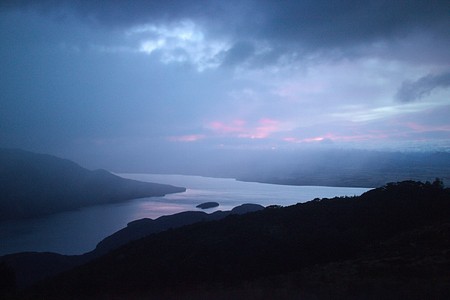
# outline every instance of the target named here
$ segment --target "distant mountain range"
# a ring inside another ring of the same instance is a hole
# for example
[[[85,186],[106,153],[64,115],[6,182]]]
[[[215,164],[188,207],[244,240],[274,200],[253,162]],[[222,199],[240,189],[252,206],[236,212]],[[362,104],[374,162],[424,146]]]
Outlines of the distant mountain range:
[[[69,271],[48,279],[21,294],[16,294],[12,283],[9,290],[5,289],[4,295],[38,299],[275,299],[447,299],[450,295],[450,189],[445,188],[441,180],[430,183],[408,181],[388,184],[357,197],[342,197],[330,199],[319,199],[286,207],[276,206],[241,215],[230,215],[219,220],[198,222],[189,225],[153,233],[147,232],[144,237],[130,242]],[[129,225],[120,235],[131,236],[134,228],[145,228],[153,222],[143,220]],[[3,266],[3,282],[13,283],[13,270],[7,261]]]
[[[279,156],[274,155],[248,162],[248,166],[233,177],[243,181],[252,181],[277,184],[327,186],[360,187],[378,187],[388,183],[406,180],[423,181],[421,182],[432,181],[437,177],[450,184],[450,153],[446,152],[389,152],[362,150],[335,150],[325,150],[293,153],[289,155]]]
[[[233,178],[244,181],[293,185],[356,187],[378,187],[388,183],[406,180],[423,181],[421,182],[432,181],[437,177],[442,179],[446,184],[450,184],[450,152],[404,152],[346,149],[305,149],[301,150],[265,150],[255,151],[250,155],[245,155],[237,150],[223,150],[214,155],[214,162],[208,161],[203,162],[201,158],[193,159],[180,166],[175,166],[168,170],[161,170],[165,172],[192,175]],[[146,168],[151,170],[151,165]]]
[[[74,162],[49,155],[35,153],[14,149],[0,149],[0,221],[11,219],[34,217],[78,208],[91,205],[119,202],[136,198],[155,196],[161,196],[171,193],[184,192],[185,188],[160,184],[141,182],[122,178],[103,170],[91,171],[81,167]]]

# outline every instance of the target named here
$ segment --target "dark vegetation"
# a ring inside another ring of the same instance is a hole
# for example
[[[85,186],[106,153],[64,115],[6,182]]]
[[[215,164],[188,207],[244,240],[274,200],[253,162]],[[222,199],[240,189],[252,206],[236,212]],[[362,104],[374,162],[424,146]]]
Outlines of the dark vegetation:
[[[287,207],[270,207],[260,211],[243,215],[231,215],[218,221],[202,222],[154,234],[127,244],[93,261],[41,283],[25,293],[24,298],[43,299],[141,299],[145,298],[178,299],[335,299],[449,299],[450,293],[450,190],[445,188],[439,179],[431,183],[408,181],[390,184],[370,191],[358,197],[350,197],[316,200]]]
[[[148,183],[125,179],[112,174],[104,170],[91,171],[83,168],[73,162],[48,155],[31,153],[26,151],[9,149],[0,149],[0,221],[11,219],[34,217],[79,208],[84,206],[116,202],[143,197],[156,196],[162,196],[169,193],[184,192],[184,188],[152,183]]]
[[[0,266],[0,298],[9,298],[14,296],[16,288],[16,282],[14,270],[5,263],[1,261]]]
[[[193,211],[183,212],[172,215],[160,217],[154,220],[152,219],[146,218],[134,221],[129,223],[126,228],[121,229],[112,235],[102,240],[93,252],[97,256],[104,254],[125,244],[131,241],[136,240],[154,233],[161,232],[170,229],[176,228],[195,223],[202,222],[219,220],[231,215],[244,214],[261,210],[265,207],[255,204],[244,204],[234,208],[230,211],[219,211],[209,214],[199,211]]]

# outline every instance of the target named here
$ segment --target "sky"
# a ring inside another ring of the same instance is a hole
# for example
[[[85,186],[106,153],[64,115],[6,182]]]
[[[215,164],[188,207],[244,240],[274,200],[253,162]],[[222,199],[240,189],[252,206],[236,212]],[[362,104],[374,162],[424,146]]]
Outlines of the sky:
[[[0,147],[18,148],[70,158],[88,166],[122,170],[129,166],[176,163],[194,158],[211,159],[207,154],[228,150],[251,155],[255,151],[278,151],[327,147],[369,149],[450,151],[450,3],[446,1],[367,1],[236,0],[144,1],[37,0],[9,1],[0,2]]]

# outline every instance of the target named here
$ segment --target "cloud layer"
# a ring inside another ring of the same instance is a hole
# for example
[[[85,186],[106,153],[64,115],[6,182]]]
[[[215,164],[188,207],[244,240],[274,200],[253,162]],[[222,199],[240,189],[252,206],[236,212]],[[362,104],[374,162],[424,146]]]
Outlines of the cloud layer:
[[[441,74],[433,75],[427,75],[418,79],[415,81],[407,81],[402,84],[397,94],[398,99],[403,102],[407,102],[419,100],[429,95],[433,90],[441,88],[445,89],[450,86],[450,72]]]
[[[103,2],[82,0],[42,1],[8,1],[0,3],[0,102],[0,147],[18,147],[80,158],[96,154],[104,158],[130,155],[142,160],[151,154],[158,162],[181,157],[181,153],[227,148],[246,149],[293,149],[309,145],[365,148],[422,149],[450,149],[450,132],[447,112],[450,108],[450,25],[448,1],[240,1],[113,1]]]

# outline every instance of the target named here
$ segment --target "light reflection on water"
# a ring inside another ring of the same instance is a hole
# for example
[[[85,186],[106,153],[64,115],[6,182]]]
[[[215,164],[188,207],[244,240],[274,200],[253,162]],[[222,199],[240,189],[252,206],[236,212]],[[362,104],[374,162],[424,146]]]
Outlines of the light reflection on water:
[[[146,198],[150,201],[155,202],[162,201],[165,203],[170,203],[182,205],[181,209],[192,210],[197,205],[204,202],[213,201],[220,203],[220,207],[209,209],[208,212],[212,212],[216,210],[229,210],[236,206],[246,203],[257,203],[265,206],[276,204],[285,206],[307,201],[317,198],[329,198],[337,196],[348,196],[359,195],[368,190],[367,188],[326,187],[318,186],[290,186],[237,181],[233,179],[219,178],[212,178],[197,176],[175,175],[135,174],[118,174],[123,177],[143,181],[156,182],[187,187],[186,193],[171,194],[164,197]],[[190,204],[188,208],[184,206]]]
[[[229,210],[238,205],[245,203],[257,203],[265,206],[273,204],[289,205],[310,200],[317,198],[351,195],[358,195],[368,190],[363,188],[312,187],[302,186],[287,186],[267,184],[240,182],[233,179],[209,178],[194,176],[171,175],[135,174],[118,174],[123,177],[144,181],[163,183],[186,187],[186,192],[167,195],[163,197],[155,197],[136,199],[122,203],[93,206],[73,211],[56,214],[40,218],[0,223],[0,255],[17,252],[28,251],[48,251],[66,254],[80,254],[92,250],[99,241],[105,237],[126,226],[128,222],[143,218],[156,218],[163,215],[168,215],[183,211],[198,210],[195,206],[203,202],[214,201],[220,203],[219,207],[206,210],[208,212],[219,210]]]
[[[156,201],[154,201],[150,198],[143,198],[136,202],[137,208],[131,218],[133,220],[145,218],[150,218],[154,219],[160,216],[165,215],[170,215],[179,212],[185,211],[192,210],[192,205],[188,204],[167,203]]]

